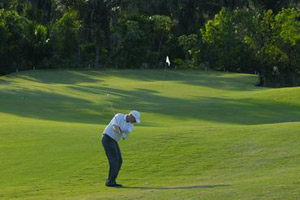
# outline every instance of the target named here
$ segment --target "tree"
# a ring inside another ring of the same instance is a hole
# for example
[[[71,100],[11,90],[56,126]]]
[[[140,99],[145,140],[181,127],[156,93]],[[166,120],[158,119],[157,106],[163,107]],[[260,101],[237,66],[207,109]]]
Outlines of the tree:
[[[24,31],[25,31],[26,36],[23,41],[22,46],[24,50],[23,52],[23,56],[25,57],[27,62],[29,66],[34,68],[38,68],[45,58],[50,56],[51,54],[51,44],[47,28],[46,27],[42,25],[38,25],[37,23],[33,22],[29,22]]]
[[[171,32],[171,28],[174,26],[174,22],[167,16],[155,15],[150,17],[151,23],[152,21],[153,27],[154,41],[157,41],[158,45],[158,51],[157,49],[158,54],[157,59],[157,66],[159,63],[159,61],[161,57],[161,52],[163,44],[164,39],[166,39],[170,33]]]
[[[201,35],[203,42],[206,46],[203,52],[207,55],[206,58],[212,68],[218,70],[222,70],[237,71],[241,63],[241,59],[243,52],[242,45],[239,39],[236,34],[237,32],[237,28],[235,25],[233,13],[229,9],[223,8],[220,13],[216,15],[214,19],[207,22],[205,29],[201,29]]]
[[[0,67],[0,73],[6,73],[14,71],[18,68],[22,68],[23,61],[22,52],[26,49],[22,49],[22,43],[25,36],[24,33],[24,29],[28,22],[25,18],[23,18],[15,11],[7,11],[0,8],[0,31],[3,38],[0,40],[2,44],[0,47],[0,52],[1,52],[0,56],[1,60]]]
[[[179,37],[178,38],[179,45],[182,47],[185,53],[185,62],[190,62],[190,64],[195,65],[200,64],[201,61],[199,53],[200,53],[202,47],[201,44],[201,40],[199,40],[199,38],[197,34],[191,34],[189,35],[183,35]],[[183,64],[183,63],[182,59],[177,60],[179,63],[176,64]]]
[[[76,62],[77,58],[78,49],[79,43],[79,32],[81,25],[81,24],[78,18],[77,13],[76,11],[71,11],[66,13],[52,25],[51,38],[53,40],[53,44],[57,52],[57,56],[58,56],[60,60],[69,62],[71,60]]]

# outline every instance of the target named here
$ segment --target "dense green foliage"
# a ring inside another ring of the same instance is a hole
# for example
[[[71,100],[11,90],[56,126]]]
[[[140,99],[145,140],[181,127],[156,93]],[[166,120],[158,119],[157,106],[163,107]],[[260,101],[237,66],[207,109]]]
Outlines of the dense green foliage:
[[[0,73],[3,74],[18,70],[37,68],[108,67],[121,68],[164,68],[164,59],[168,54],[175,68],[198,68],[251,73],[258,72],[265,77],[265,85],[274,86],[291,86],[299,84],[300,70],[299,62],[300,58],[300,25],[299,2],[295,0],[245,0],[241,1],[227,0],[211,0],[207,1],[189,0],[166,1],[152,0],[148,1],[132,0],[71,0],[20,1],[14,0],[0,0]]]
[[[205,58],[203,58],[211,63],[211,68],[222,70],[250,72],[256,70],[261,72],[265,77],[268,85],[296,85],[298,82],[297,78],[300,67],[299,61],[300,55],[299,47],[300,49],[300,23],[296,18],[300,16],[300,12],[293,8],[283,9],[275,15],[270,9],[261,13],[247,9],[231,11],[227,9],[223,9],[216,15],[214,19],[210,21],[205,25],[205,29],[201,29],[202,39],[206,45]]]

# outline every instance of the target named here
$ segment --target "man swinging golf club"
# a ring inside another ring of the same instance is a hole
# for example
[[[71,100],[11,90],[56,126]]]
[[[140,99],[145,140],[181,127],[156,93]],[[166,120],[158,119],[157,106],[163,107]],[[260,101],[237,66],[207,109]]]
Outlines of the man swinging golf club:
[[[117,177],[122,164],[122,158],[118,142],[121,138],[126,139],[133,130],[133,123],[140,123],[140,114],[137,110],[133,110],[128,114],[123,114],[119,113],[115,115],[108,125],[106,127],[103,132],[102,140],[102,144],[105,150],[105,152],[109,162],[109,173],[105,185],[109,187],[122,187],[122,185],[116,183]]]

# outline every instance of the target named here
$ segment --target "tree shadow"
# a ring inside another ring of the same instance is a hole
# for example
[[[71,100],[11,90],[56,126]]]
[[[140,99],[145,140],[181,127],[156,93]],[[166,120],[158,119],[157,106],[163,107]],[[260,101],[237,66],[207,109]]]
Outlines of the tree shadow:
[[[64,70],[42,70],[42,73],[37,73],[40,71],[38,70],[29,70],[31,71],[27,71],[15,73],[7,75],[7,77],[20,78],[29,81],[44,83],[51,84],[70,84],[83,83],[87,83],[102,82],[99,78],[99,76],[95,76],[92,71],[86,71]]]
[[[117,77],[141,81],[152,82],[160,81],[162,82],[173,81],[196,86],[201,86],[218,89],[242,91],[249,91],[261,89],[254,86],[257,81],[257,77],[255,75],[247,74],[242,74],[211,71],[191,70],[166,70],[168,71],[160,70],[124,70],[88,70],[84,71],[68,70],[43,70],[43,73],[37,73],[38,70],[34,70],[23,72],[15,73],[9,76],[13,76],[39,82],[53,84],[64,84],[87,83],[100,82],[102,77]]]
[[[194,186],[190,186],[174,187],[133,187],[127,186],[119,187],[119,189],[132,189],[149,190],[184,190],[199,189],[210,188],[225,187],[229,187],[233,185],[196,185]]]
[[[92,102],[88,100],[83,99],[55,93],[38,91],[34,91],[26,89],[20,90],[0,90],[0,112],[13,114],[19,116],[39,119],[43,119],[57,121],[61,121],[81,123],[91,123],[93,124],[100,123],[104,124],[108,122],[112,116],[109,110],[104,106],[97,106]]]
[[[285,122],[293,122],[300,121],[300,105],[294,104],[281,103],[271,100],[260,100],[248,98],[241,98],[237,99],[217,97],[196,97],[193,99],[185,99],[162,96],[156,91],[147,89],[139,89],[128,91],[98,86],[84,87],[75,87],[74,85],[73,89],[78,90],[82,92],[102,94],[104,95],[111,94],[112,98],[110,99],[116,110],[126,110],[130,108],[140,110],[147,113],[156,113],[182,120],[196,119],[224,123],[239,124],[244,125],[267,124]]]
[[[124,90],[108,87],[101,85],[76,85],[70,84],[66,85],[67,91],[73,94],[80,94],[81,96],[59,94],[45,86],[46,90],[29,90],[24,86],[11,89],[6,87],[4,82],[0,91],[0,112],[14,114],[20,116],[41,119],[81,123],[102,124],[107,124],[113,115],[107,100],[106,95],[111,93],[110,100],[116,112],[127,112],[132,109],[136,109],[148,114],[158,114],[183,121],[192,119],[224,123],[246,125],[267,124],[285,122],[293,122],[300,121],[300,105],[278,102],[272,99],[264,100],[260,100],[253,98],[239,98],[213,97],[195,97],[192,99],[178,98],[163,96],[158,92],[154,90],[143,88],[138,88],[130,90]],[[163,122],[149,121],[146,118],[140,126],[159,126]],[[95,100],[99,98],[99,102]]]
[[[160,70],[119,70],[115,71],[96,72],[94,73],[98,75],[103,75],[104,72],[106,76],[113,76],[130,79],[149,82],[162,81],[173,81],[191,85],[208,87],[211,88],[228,90],[243,91],[262,90],[254,86],[257,81],[257,76],[250,74],[243,74],[223,72],[212,71],[190,70],[166,70],[168,71]]]
[[[185,120],[195,119],[222,123],[226,123],[246,125],[265,124],[285,122],[293,122],[300,121],[300,105],[283,103],[278,102],[271,100],[261,100],[246,98],[237,99],[216,97],[196,97],[193,99],[187,99],[162,96],[157,91],[146,89],[139,89],[128,91],[112,88],[100,86],[67,86],[73,93],[80,92],[83,96],[88,95],[94,95],[102,97],[99,103],[84,97],[77,97],[37,90],[20,89],[16,90],[8,89],[4,89],[0,90],[0,112],[9,113],[24,117],[81,123],[102,124],[108,123],[113,114],[106,99],[106,94],[111,94],[110,99],[116,112],[127,112],[132,109],[136,109],[149,114],[159,114],[176,119],[184,121]],[[159,125],[159,122],[153,122],[149,121],[148,123],[153,124]]]

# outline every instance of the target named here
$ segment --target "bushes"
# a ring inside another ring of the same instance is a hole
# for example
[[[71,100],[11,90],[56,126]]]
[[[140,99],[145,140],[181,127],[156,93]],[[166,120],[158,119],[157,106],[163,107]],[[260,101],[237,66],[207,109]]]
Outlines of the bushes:
[[[49,36],[48,31],[46,27],[42,25],[38,25],[37,23],[33,22],[29,22],[25,28],[24,33],[26,37],[23,38],[23,43],[22,45],[24,50],[23,52],[24,60],[27,66],[27,67],[34,68],[39,68],[40,66],[43,62],[46,57],[50,57],[51,55],[51,45]]]
[[[119,67],[124,68],[131,68],[152,67],[157,67],[161,64],[159,64],[167,54],[167,50],[166,46],[168,46],[172,37],[171,33],[171,29],[174,25],[174,23],[169,17],[157,15],[148,17],[142,15],[128,14],[123,16],[119,19],[117,27],[113,33],[116,43],[113,50],[114,52],[114,56],[113,63]]]
[[[2,8],[0,11],[0,32],[1,36],[0,41],[1,44],[0,49],[1,54],[0,55],[0,73],[3,74],[11,72],[20,67],[24,64],[23,61],[23,53],[26,49],[23,49],[24,38],[26,38],[24,31],[27,24],[27,20],[18,15],[18,13],[14,11],[6,11]]]
[[[200,30],[199,39],[193,35],[179,37],[179,43],[188,55],[186,57],[199,65],[202,63],[208,63],[211,69],[219,70],[247,72],[253,73],[258,70],[264,77],[266,86],[293,86],[299,84],[298,79],[300,75],[300,23],[297,19],[300,15],[296,9],[290,8],[283,9],[275,16],[271,10],[261,12],[249,9],[232,10],[223,8],[213,19],[208,21],[203,29]]]
[[[114,1],[42,1],[38,3],[31,1],[17,1],[3,1],[0,6],[8,10],[0,9],[0,73],[8,73],[20,69],[59,67],[108,67],[131,68],[163,68],[167,54],[177,68],[208,69],[237,72],[253,73],[258,70],[264,77],[266,85],[273,86],[288,86],[297,85],[300,74],[300,32],[299,11],[295,8],[282,8],[276,7],[275,14],[265,6],[261,7],[259,2],[248,4],[241,2],[237,4],[245,8],[237,9],[233,0],[231,5],[221,9],[216,15],[216,10],[199,10],[202,4],[192,1],[188,5],[183,2],[163,3],[173,5],[172,9],[157,13],[145,2],[149,7],[144,7],[134,1],[125,3]],[[197,20],[193,21],[193,15],[187,15],[187,9],[196,15]],[[200,27],[197,32],[191,31],[196,27]],[[286,5],[293,5],[290,0]]]
[[[96,57],[100,60],[102,66],[109,62],[110,67],[115,66],[126,68],[157,67],[163,62],[166,55],[170,55],[167,46],[172,46],[170,43],[174,41],[171,30],[175,23],[169,17],[160,15],[148,16],[126,13],[118,18],[116,26],[111,27],[111,46],[108,48],[103,35],[92,35],[94,41],[88,40],[83,40],[81,22],[76,11],[71,10],[65,13],[51,24],[43,25],[36,21],[32,21],[14,11],[1,10],[0,31],[0,43],[3,44],[0,48],[1,66],[1,74],[8,73],[20,69],[66,67],[89,66],[94,67],[94,60]],[[101,29],[100,24],[96,29]],[[105,33],[100,30],[99,33]]]
[[[79,20],[78,19],[77,12],[73,11],[71,11],[66,13],[51,26],[51,37],[53,48],[53,53],[56,60],[61,62],[54,62],[53,64],[59,65],[60,64],[66,65],[70,67],[78,62],[78,53],[80,47],[79,38],[79,33],[81,25]]]
[[[300,27],[300,23],[295,19],[300,14],[294,9],[283,9],[275,16],[271,10],[265,11],[254,20],[252,22],[254,28],[244,33],[243,38],[245,42],[245,46],[249,49],[255,62],[259,64],[259,70],[264,77],[267,85],[270,86],[293,86],[299,84],[296,77],[299,77],[299,51],[300,45],[299,41]]]
[[[2,9],[0,11],[0,57],[1,61],[0,66],[0,73],[3,74],[12,72],[18,70],[22,70],[35,68],[39,68],[47,66],[49,67],[57,65],[58,66],[67,63],[68,67],[71,66],[78,61],[79,37],[80,22],[77,18],[76,12],[69,12],[64,15],[52,25],[47,27],[36,22],[19,15],[16,11],[10,11]]]

